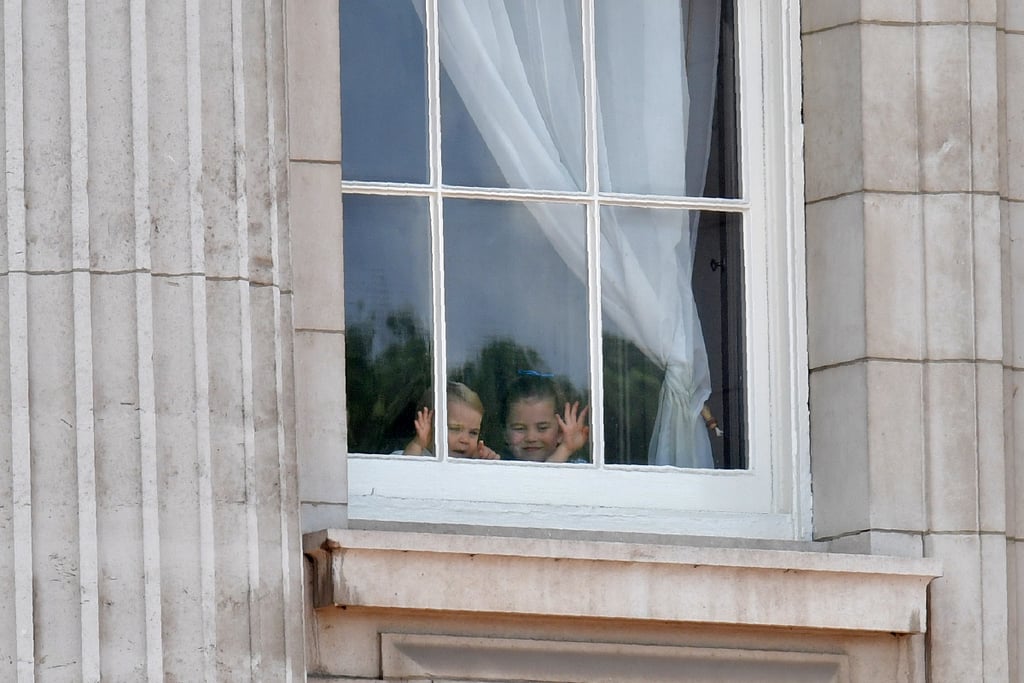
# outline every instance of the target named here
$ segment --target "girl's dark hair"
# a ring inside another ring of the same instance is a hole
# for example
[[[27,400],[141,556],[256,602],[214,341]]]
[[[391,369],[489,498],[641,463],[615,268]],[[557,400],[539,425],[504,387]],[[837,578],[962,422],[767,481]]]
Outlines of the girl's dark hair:
[[[506,394],[504,416],[507,424],[509,414],[514,405],[522,401],[551,400],[556,413],[564,402],[564,394],[557,382],[552,378],[540,373],[525,374],[521,372],[511,383]]]

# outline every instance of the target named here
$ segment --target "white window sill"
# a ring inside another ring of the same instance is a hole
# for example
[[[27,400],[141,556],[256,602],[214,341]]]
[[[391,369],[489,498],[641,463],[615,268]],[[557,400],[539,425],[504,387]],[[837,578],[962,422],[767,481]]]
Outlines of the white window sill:
[[[935,560],[784,550],[685,546],[600,541],[479,536],[395,531],[333,529],[306,534],[303,547],[314,563],[313,607],[345,606],[382,609],[554,616],[566,618],[604,618],[868,632],[923,633],[927,622],[926,589],[931,580],[941,575],[941,565]]]

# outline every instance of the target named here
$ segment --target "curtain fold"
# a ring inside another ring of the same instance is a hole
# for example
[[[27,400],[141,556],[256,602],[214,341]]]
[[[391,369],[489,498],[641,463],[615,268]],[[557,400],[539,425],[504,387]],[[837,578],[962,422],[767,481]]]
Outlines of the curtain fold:
[[[442,64],[510,187],[576,191],[584,187],[583,73],[580,36],[579,3],[556,0],[440,0],[440,53]],[[602,189],[623,192],[680,195],[701,193],[706,173],[716,77],[720,4],[717,0],[648,0],[641,3],[599,0],[595,5],[597,30],[599,183]],[[601,212],[602,312],[646,355],[666,371],[649,454],[649,464],[712,468],[711,446],[699,411],[711,393],[707,357],[691,284],[697,216],[678,211],[606,207]],[[586,247],[542,204],[528,206],[554,250],[578,278],[586,279]]]

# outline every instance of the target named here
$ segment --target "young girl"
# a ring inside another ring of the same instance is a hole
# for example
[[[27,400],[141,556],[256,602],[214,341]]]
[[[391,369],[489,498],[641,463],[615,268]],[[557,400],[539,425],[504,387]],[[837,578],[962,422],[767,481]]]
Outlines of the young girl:
[[[499,455],[487,446],[479,439],[481,422],[484,410],[479,396],[465,384],[449,381],[447,385],[448,453],[450,457],[485,459],[498,459]],[[406,446],[403,453],[407,455],[431,455],[429,449],[433,441],[433,412],[427,405],[418,410],[414,423],[416,435]]]
[[[568,462],[576,451],[586,445],[589,437],[589,427],[586,422],[589,405],[579,410],[579,402],[564,402],[564,413],[560,416],[556,411],[563,401],[557,386],[550,378],[541,375],[521,373],[510,385],[507,398],[506,425],[506,438],[512,459],[540,462]]]

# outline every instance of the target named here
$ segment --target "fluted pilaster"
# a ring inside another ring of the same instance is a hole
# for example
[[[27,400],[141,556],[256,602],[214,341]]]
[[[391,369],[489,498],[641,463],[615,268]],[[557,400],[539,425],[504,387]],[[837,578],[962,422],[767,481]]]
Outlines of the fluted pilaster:
[[[0,618],[0,680],[136,680],[289,679],[302,673],[301,582],[291,389],[291,302],[286,185],[283,12],[282,1],[68,2],[7,0],[3,7],[5,182],[1,210],[6,231],[0,258],[0,486],[0,525],[0,588],[14,606]]]

